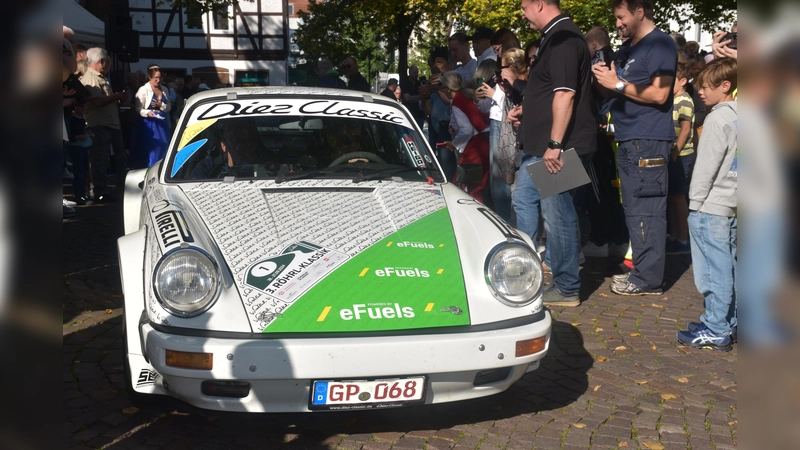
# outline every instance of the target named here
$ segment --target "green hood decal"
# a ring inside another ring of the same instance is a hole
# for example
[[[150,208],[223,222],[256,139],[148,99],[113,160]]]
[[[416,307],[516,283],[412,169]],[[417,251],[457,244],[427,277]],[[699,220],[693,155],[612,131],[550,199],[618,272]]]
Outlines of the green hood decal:
[[[448,210],[441,209],[400,229],[343,263],[308,290],[265,329],[263,333],[288,332],[346,332],[379,331],[445,327],[471,324],[457,246]]]

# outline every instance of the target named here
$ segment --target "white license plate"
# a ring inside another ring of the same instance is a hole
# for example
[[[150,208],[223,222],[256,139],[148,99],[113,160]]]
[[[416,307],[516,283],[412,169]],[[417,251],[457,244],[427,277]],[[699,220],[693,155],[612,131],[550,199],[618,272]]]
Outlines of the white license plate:
[[[314,381],[312,388],[311,409],[340,409],[373,408],[392,406],[399,406],[411,403],[423,401],[426,381],[424,376],[392,379],[366,380]]]

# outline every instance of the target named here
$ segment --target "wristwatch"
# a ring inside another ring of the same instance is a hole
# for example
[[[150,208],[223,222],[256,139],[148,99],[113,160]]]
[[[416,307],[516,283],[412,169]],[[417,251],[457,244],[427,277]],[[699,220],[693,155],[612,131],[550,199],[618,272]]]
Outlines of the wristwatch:
[[[548,148],[553,149],[563,149],[563,144],[557,141],[551,139],[549,142],[548,147]]]
[[[620,80],[620,81],[616,83],[615,87],[616,91],[620,92],[623,91],[625,85],[624,81]]]

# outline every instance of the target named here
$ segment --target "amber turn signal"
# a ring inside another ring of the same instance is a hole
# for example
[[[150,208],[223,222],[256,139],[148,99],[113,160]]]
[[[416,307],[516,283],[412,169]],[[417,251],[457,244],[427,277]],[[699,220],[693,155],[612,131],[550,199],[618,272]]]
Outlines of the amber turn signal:
[[[166,365],[173,367],[189,369],[210,370],[213,368],[213,353],[179,352],[181,351],[166,350]]]
[[[516,342],[516,357],[521,357],[530,355],[545,350],[546,338],[547,337],[543,336],[538,338]]]

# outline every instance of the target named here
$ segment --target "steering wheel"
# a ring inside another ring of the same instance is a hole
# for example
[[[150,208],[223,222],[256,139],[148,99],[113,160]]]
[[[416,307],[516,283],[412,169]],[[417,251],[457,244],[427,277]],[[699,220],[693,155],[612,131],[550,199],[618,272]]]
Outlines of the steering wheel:
[[[368,160],[370,162],[380,164],[387,164],[383,159],[376,155],[372,153],[368,152],[351,152],[340,156],[334,160],[329,164],[329,167],[332,167],[344,164],[346,162],[351,159],[360,158]]]

